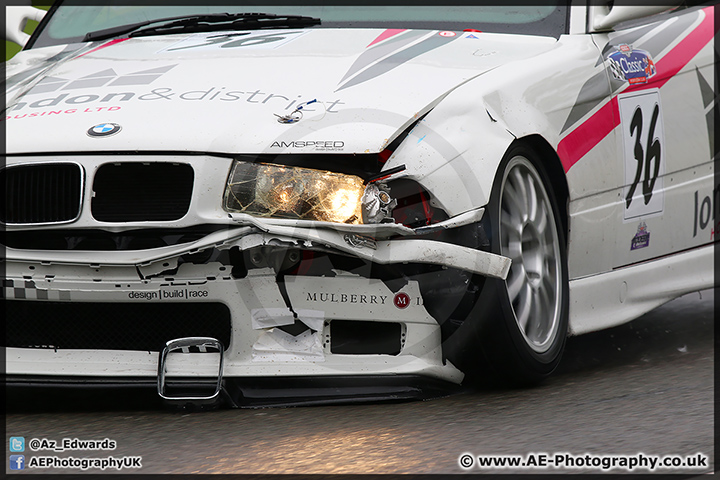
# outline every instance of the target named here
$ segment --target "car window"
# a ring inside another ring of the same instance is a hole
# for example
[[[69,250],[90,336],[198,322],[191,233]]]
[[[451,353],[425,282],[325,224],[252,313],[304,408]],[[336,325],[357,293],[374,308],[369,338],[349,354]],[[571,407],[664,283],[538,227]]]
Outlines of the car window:
[[[516,33],[557,37],[566,32],[567,18],[567,2],[561,0],[558,5],[488,6],[349,6],[324,5],[302,6],[264,5],[222,6],[123,6],[121,0],[117,0],[94,6],[75,6],[64,2],[53,9],[49,18],[36,33],[27,48],[34,48],[52,45],[81,42],[86,33],[118,26],[163,18],[194,14],[256,12],[287,15],[301,15],[321,18],[322,22],[321,28],[405,28],[459,30],[470,29],[500,33]]]

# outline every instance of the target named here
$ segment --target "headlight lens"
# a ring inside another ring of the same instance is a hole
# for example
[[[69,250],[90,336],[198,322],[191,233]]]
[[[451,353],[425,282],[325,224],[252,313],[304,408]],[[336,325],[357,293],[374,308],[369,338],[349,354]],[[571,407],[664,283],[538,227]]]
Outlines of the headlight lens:
[[[236,161],[230,173],[225,191],[224,208],[230,212],[246,213],[259,216],[323,221],[353,224],[362,224],[361,198],[365,188],[363,181],[360,177],[319,170],[266,164],[259,164]]]

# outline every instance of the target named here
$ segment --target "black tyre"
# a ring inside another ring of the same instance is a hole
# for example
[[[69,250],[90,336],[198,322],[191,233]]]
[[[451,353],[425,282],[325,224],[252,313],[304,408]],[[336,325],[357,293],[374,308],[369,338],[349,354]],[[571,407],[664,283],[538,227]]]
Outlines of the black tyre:
[[[487,359],[501,374],[504,380],[516,385],[537,383],[552,372],[560,361],[568,330],[568,278],[565,234],[556,197],[549,178],[537,154],[525,146],[515,146],[508,151],[499,168],[485,215],[492,252],[511,258],[512,264],[506,280],[489,280],[487,285],[493,293],[494,318],[484,318],[484,333],[480,339]]]

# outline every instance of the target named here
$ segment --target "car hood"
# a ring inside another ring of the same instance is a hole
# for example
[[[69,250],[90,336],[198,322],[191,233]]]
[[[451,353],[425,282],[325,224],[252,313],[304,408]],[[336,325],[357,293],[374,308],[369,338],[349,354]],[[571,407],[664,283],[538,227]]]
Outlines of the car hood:
[[[360,29],[309,29],[157,36],[70,45],[58,54],[58,47],[23,52],[9,64],[6,120],[8,153],[106,151],[182,151],[228,153],[310,153],[320,151],[359,153],[381,151],[393,137],[430,109],[457,86],[504,63],[522,60],[552,48],[557,40],[543,37],[444,31]],[[116,124],[119,128],[95,128],[102,135],[91,135],[89,129],[100,124]],[[283,115],[293,120],[281,123]]]

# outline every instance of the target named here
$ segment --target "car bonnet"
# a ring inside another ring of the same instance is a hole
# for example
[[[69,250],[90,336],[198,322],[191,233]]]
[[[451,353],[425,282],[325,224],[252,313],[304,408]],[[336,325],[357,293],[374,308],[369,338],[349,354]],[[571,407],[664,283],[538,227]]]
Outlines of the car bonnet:
[[[57,55],[57,47],[22,52],[14,62],[23,63],[23,55],[34,58],[24,76],[13,63],[8,68],[18,80],[9,79],[6,116],[8,153],[107,151],[181,151],[231,153],[311,153],[319,151],[358,153],[381,151],[393,137],[430,109],[457,86],[504,63],[518,61],[550,49],[557,43],[554,38],[455,31],[357,29],[309,29],[206,33],[117,39],[67,47],[67,55]],[[44,60],[36,60],[45,50],[49,52]],[[111,127],[97,127],[104,124],[119,126],[110,133]]]

